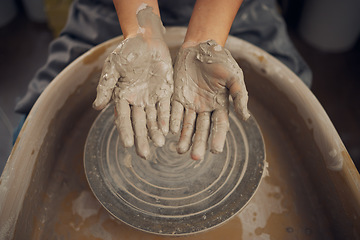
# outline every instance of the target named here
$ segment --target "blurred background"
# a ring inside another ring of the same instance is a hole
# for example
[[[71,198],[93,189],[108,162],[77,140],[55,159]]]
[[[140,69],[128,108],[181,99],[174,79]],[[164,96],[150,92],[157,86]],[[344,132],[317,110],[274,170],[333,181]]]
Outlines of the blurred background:
[[[360,29],[360,1],[356,0],[278,0],[279,10],[287,23],[289,35],[297,49],[309,65],[313,73],[313,83],[311,89],[325,109],[342,139],[358,169],[360,169],[360,45],[359,37]],[[36,72],[46,61],[49,43],[58,35],[66,22],[68,10],[72,0],[0,0],[0,7],[0,161],[0,174],[12,149],[12,135],[22,116],[14,112],[14,107],[19,98],[25,94],[29,82]]]

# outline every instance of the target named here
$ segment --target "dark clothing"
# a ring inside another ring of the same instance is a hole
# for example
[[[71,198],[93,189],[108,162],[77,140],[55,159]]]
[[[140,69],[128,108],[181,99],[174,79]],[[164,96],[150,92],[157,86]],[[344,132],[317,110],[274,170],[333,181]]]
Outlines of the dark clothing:
[[[28,114],[37,99],[46,87],[65,67],[82,54],[91,48],[105,41],[115,37],[121,35],[121,30],[112,0],[75,0],[72,5],[67,23],[60,36],[53,41],[50,45],[48,60],[44,66],[39,70],[31,81],[26,94],[17,104],[15,108],[16,112]],[[239,10],[236,16],[229,34],[235,36],[254,44],[271,54],[285,64],[293,71],[310,87],[312,75],[309,68],[293,46],[287,34],[286,27],[284,21],[277,11],[275,0],[245,0]],[[195,0],[183,0],[179,1],[169,0],[159,0],[159,5],[161,16],[164,26],[188,26]]]

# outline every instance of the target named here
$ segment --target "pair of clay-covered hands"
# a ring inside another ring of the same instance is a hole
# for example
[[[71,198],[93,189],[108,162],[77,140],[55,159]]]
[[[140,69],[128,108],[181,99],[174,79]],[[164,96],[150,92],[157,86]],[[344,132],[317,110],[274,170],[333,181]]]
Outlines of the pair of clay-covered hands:
[[[169,130],[176,135],[181,129],[181,133],[177,148],[178,153],[184,153],[188,151],[192,144],[191,157],[196,160],[202,159],[205,154],[210,136],[210,151],[214,153],[222,152],[229,126],[229,93],[232,97],[235,111],[241,118],[246,119],[250,116],[247,107],[248,95],[244,83],[242,71],[227,49],[211,40],[197,44],[184,45],[180,48],[173,67],[168,47],[162,37],[150,38],[141,33],[135,36],[124,40],[119,45],[106,59],[97,89],[97,95],[93,108],[102,109],[113,99],[115,103],[115,123],[124,147],[131,147],[135,144],[138,155],[146,159],[150,154],[148,135],[156,146],[162,147]]]

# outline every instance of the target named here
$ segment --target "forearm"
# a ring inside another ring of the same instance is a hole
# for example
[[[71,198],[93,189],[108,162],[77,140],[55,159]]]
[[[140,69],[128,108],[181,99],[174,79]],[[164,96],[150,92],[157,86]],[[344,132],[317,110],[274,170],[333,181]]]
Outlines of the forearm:
[[[224,46],[230,30],[232,24],[237,12],[243,0],[197,0],[190,20],[187,32],[185,39],[185,44],[189,46],[198,43],[206,41],[211,39],[216,41],[220,45]]]
[[[157,0],[130,0],[132,1],[126,0],[113,0],[114,5],[116,9],[121,28],[124,36],[124,38],[126,38],[134,36],[139,33],[139,25],[137,17],[137,13],[139,8],[142,4],[145,4],[153,9],[153,13],[159,16],[160,18],[160,14]]]

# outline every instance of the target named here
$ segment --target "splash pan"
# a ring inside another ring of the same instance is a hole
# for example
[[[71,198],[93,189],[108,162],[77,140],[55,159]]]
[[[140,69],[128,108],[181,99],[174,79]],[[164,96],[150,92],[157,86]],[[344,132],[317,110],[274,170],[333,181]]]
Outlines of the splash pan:
[[[176,143],[180,136],[168,134],[165,144],[162,148],[151,146],[151,156],[148,160],[144,160],[137,156],[134,147],[126,149],[121,144],[113,119],[113,108],[111,104],[99,114],[90,131],[86,142],[84,159],[86,176],[93,192],[102,205],[116,218],[138,229],[148,232],[165,235],[183,235],[203,231],[214,227],[224,222],[241,210],[251,198],[258,186],[263,174],[264,162],[264,146],[262,136],[255,120],[251,117],[247,122],[239,121],[232,109],[230,113],[230,130],[227,136],[224,151],[220,154],[207,153],[202,161],[192,161],[189,153],[180,155],[176,152]]]

